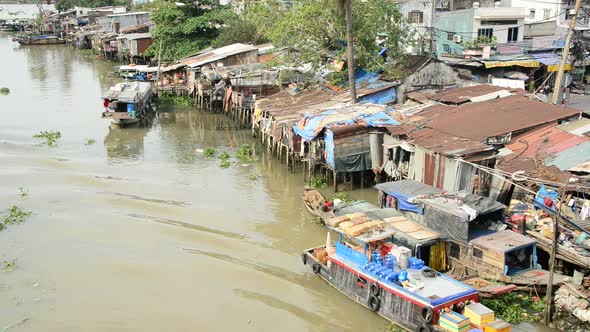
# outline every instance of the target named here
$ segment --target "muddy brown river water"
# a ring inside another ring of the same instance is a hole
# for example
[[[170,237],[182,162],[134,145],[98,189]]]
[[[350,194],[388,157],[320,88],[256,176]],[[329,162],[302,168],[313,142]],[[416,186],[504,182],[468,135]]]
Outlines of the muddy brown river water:
[[[0,232],[0,263],[15,259],[17,266],[12,272],[0,272],[0,329],[19,331],[386,331],[385,321],[354,303],[318,278],[301,264],[301,250],[325,242],[325,230],[310,218],[299,199],[304,177],[300,172],[293,174],[262,149],[258,152],[260,160],[250,164],[239,162],[226,169],[220,168],[218,158],[209,160],[195,150],[211,146],[233,156],[240,144],[253,142],[249,130],[240,130],[229,118],[184,107],[160,107],[158,115],[146,128],[110,129],[108,121],[100,118],[102,92],[117,81],[109,75],[114,63],[106,63],[66,46],[19,46],[6,35],[0,35],[0,85],[11,89],[10,95],[0,96],[0,211],[14,204],[33,213],[29,219]],[[56,147],[40,146],[32,135],[43,130],[58,130],[63,134]],[[375,200],[375,191],[368,189],[351,192],[353,198]],[[21,198],[20,188],[29,194]],[[94,144],[86,145],[88,139],[96,140]]]

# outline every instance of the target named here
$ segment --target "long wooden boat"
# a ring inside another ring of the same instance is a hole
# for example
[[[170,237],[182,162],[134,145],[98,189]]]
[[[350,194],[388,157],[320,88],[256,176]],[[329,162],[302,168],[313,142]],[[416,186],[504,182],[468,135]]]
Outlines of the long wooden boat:
[[[323,215],[321,209],[323,205],[326,201],[325,197],[317,190],[310,187],[306,187],[302,193],[302,200],[308,212],[313,215],[320,217]]]
[[[425,267],[417,269],[408,268],[404,270],[407,275],[407,282],[400,283],[398,274],[404,274],[398,265],[389,269],[368,258],[367,251],[369,247],[373,247],[382,241],[392,237],[395,232],[385,228],[351,238],[336,229],[330,228],[340,234],[340,240],[334,243],[334,248],[323,245],[305,250],[302,256],[303,263],[309,266],[311,270],[329,284],[354,301],[384,318],[409,331],[443,331],[440,322],[440,317],[449,311],[462,312],[464,306],[479,301],[477,290],[454,279]]]
[[[112,87],[103,98],[103,105],[106,110],[102,113],[102,117],[110,118],[112,124],[120,126],[125,126],[137,123],[151,110],[151,101],[153,96],[151,84],[148,82],[139,82],[135,82],[119,83]]]
[[[61,44],[65,44],[65,40],[56,36],[52,35],[27,35],[23,36],[19,36],[14,39],[21,45],[48,45]]]

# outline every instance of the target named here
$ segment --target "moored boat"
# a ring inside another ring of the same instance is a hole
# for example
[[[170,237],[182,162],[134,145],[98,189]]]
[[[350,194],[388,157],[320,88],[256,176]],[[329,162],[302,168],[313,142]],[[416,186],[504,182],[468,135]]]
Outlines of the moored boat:
[[[326,203],[326,200],[322,194],[317,190],[310,187],[306,187],[302,193],[302,198],[304,205],[309,213],[316,216],[321,217],[322,213],[322,209]]]
[[[54,35],[25,35],[23,36],[18,36],[13,40],[16,40],[19,44],[24,45],[46,45],[61,44],[65,44],[65,40]]]
[[[461,314],[466,305],[478,302],[478,293],[476,289],[426,267],[420,260],[410,258],[410,265],[405,267],[407,252],[396,246],[390,240],[396,232],[390,227],[386,225],[381,228],[374,229],[353,237],[338,228],[327,227],[339,234],[340,238],[333,246],[328,239],[327,244],[306,250],[302,256],[303,262],[309,266],[313,272],[351,299],[384,318],[409,331],[443,331],[440,318],[450,313]],[[397,265],[394,252],[400,254]]]
[[[103,97],[103,105],[106,109],[102,114],[103,117],[107,117],[111,119],[112,124],[122,126],[130,125],[137,123],[150,111],[151,107],[152,91],[151,84],[147,82],[129,82],[125,83],[119,83],[110,88],[109,92]]]

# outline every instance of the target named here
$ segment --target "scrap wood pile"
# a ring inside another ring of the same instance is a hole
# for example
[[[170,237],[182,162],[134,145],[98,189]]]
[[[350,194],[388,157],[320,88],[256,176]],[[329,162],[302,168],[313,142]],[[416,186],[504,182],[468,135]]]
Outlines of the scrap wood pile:
[[[508,222],[515,224],[524,224],[527,233],[533,236],[537,239],[541,246],[553,240],[553,219],[544,211],[540,209],[536,210],[532,205],[513,199],[508,209]],[[573,262],[577,260],[576,254],[590,258],[590,236],[587,234],[564,223],[560,223],[560,236],[558,240],[563,249],[561,254],[566,255],[571,255],[567,259]],[[571,210],[569,206],[561,210]]]
[[[586,277],[580,286],[575,286],[569,283],[564,285],[556,292],[555,301],[556,310],[554,320],[558,328],[563,331],[570,331],[575,332],[590,331],[590,277]]]
[[[370,231],[377,229],[382,229],[387,225],[384,221],[380,220],[371,220],[366,214],[358,212],[337,217],[327,220],[327,224],[332,227],[338,227],[347,234],[352,237],[356,237]]]

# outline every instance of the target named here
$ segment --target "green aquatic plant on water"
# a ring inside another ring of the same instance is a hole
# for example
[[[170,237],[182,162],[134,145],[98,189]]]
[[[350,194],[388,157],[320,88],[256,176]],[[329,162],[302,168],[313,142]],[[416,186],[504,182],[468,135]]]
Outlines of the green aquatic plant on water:
[[[86,142],[85,145],[93,145],[96,141],[92,138],[88,138],[87,140],[86,138]]]
[[[17,267],[16,260],[17,259],[11,259],[13,260],[8,260],[4,261],[3,266],[3,271],[5,272],[9,272],[13,270]]]
[[[211,158],[215,155],[215,151],[214,148],[210,147],[209,147],[204,150],[204,153],[207,158]]]
[[[28,191],[21,187],[19,187],[19,194],[21,198],[23,198],[27,196],[28,196]]]
[[[251,162],[255,160],[253,156],[253,150],[251,146],[247,144],[243,144],[238,150],[236,154],[236,155],[239,159]]]
[[[516,324],[523,322],[539,322],[543,317],[546,305],[545,298],[540,298],[537,296],[531,296],[524,294],[515,292],[511,292],[488,299],[482,298],[481,303],[495,312],[495,315],[509,323]]]
[[[327,187],[327,184],[323,178],[313,176],[310,182],[310,186],[313,188],[322,188]]]
[[[33,138],[43,139],[46,140],[42,143],[50,147],[52,147],[56,145],[58,139],[61,138],[61,133],[58,131],[42,131],[38,134],[33,135]]]
[[[352,200],[348,197],[348,193],[344,191],[339,191],[341,192],[336,193],[333,199],[333,200],[338,199],[342,201],[342,203],[350,203]]]
[[[248,176],[250,177],[248,177],[250,181],[255,181],[259,180],[260,177],[258,175],[252,174],[250,175]]]
[[[2,222],[4,226],[11,224],[24,222],[23,221],[33,213],[31,212],[22,210],[22,209],[14,205],[8,208],[8,215],[4,217],[3,221]]]
[[[171,104],[183,106],[190,106],[194,104],[194,100],[192,98],[185,96],[177,96],[173,94],[167,93],[162,93],[158,98],[158,102],[164,104]]]
[[[222,159],[220,163],[220,167],[223,168],[227,168],[231,166],[231,164],[229,160],[227,159]]]
[[[230,155],[226,152],[222,152],[219,156],[220,159],[225,160],[229,159],[230,157]]]
[[[0,88],[0,94],[3,95],[8,95],[10,93],[10,89],[5,87],[1,87],[3,88]]]

